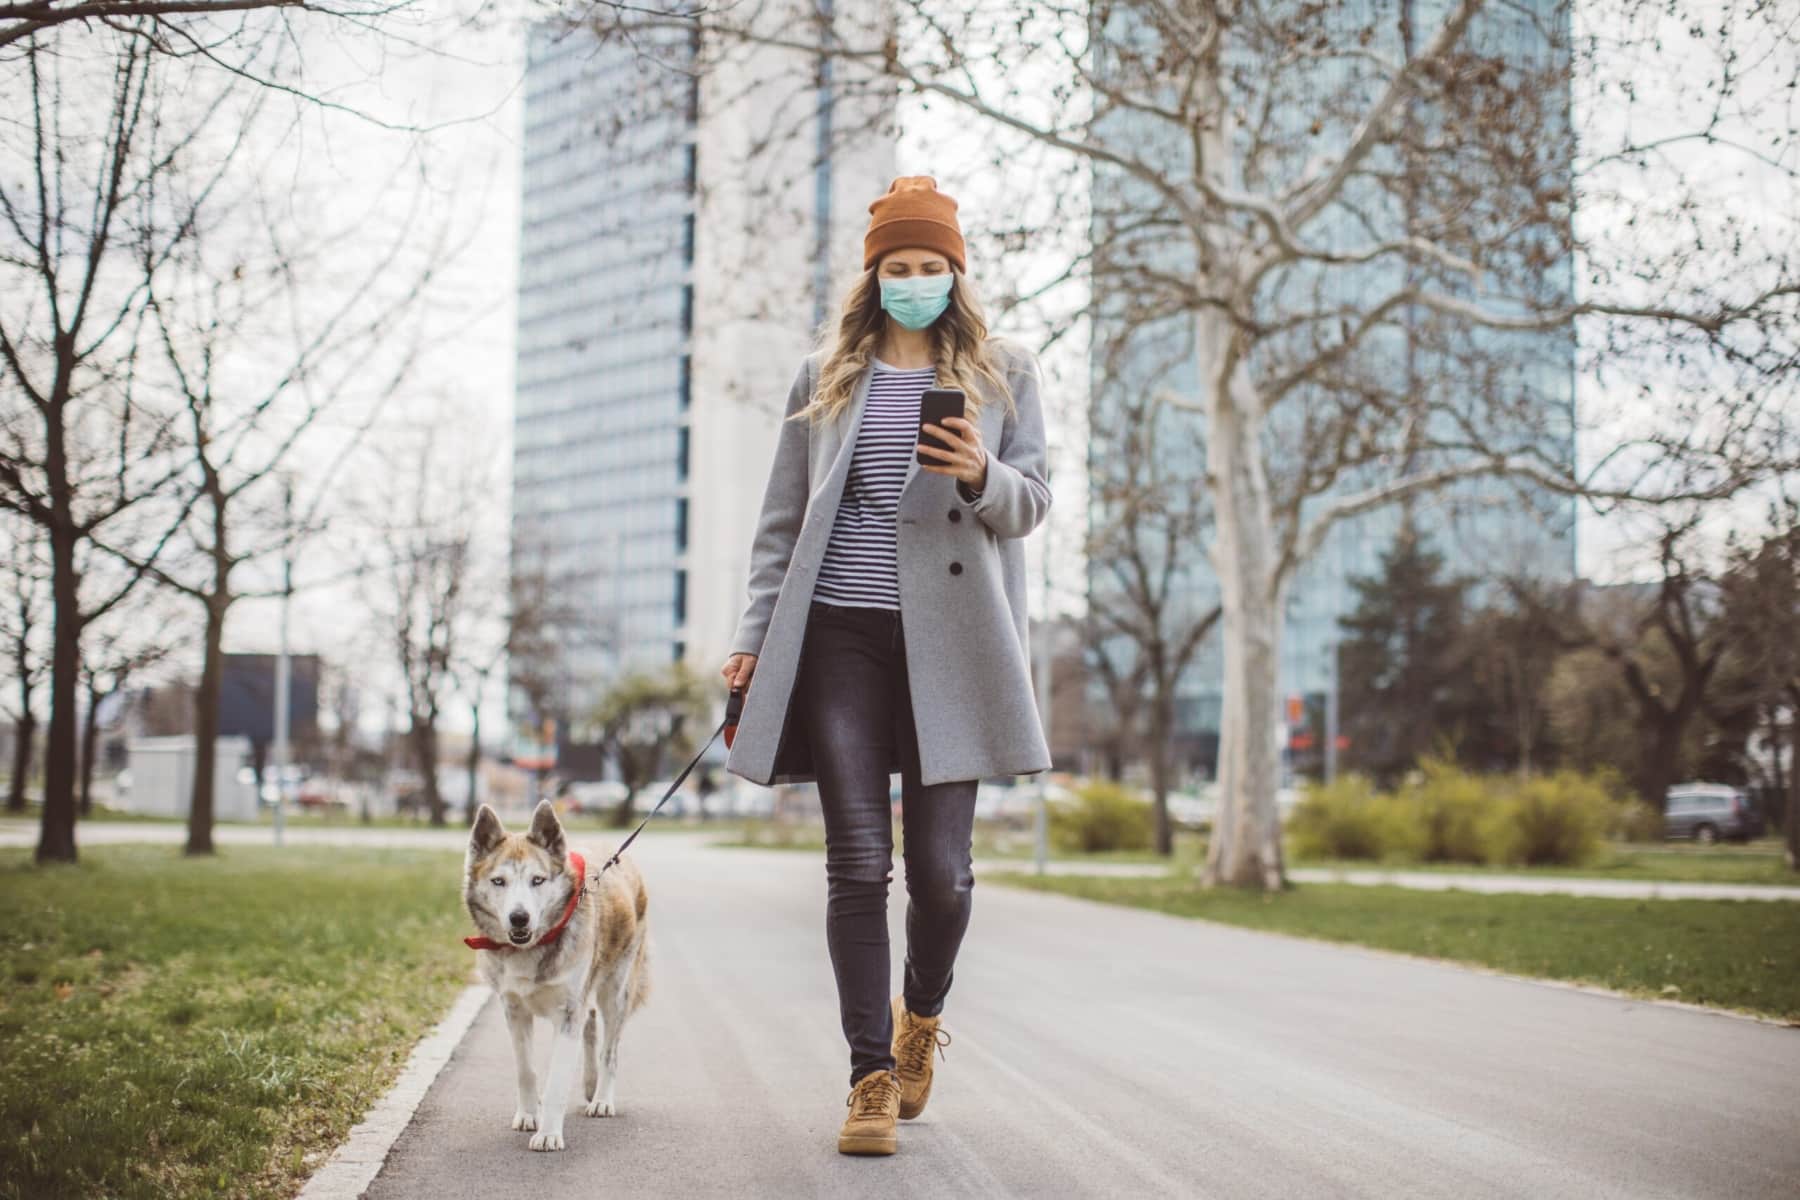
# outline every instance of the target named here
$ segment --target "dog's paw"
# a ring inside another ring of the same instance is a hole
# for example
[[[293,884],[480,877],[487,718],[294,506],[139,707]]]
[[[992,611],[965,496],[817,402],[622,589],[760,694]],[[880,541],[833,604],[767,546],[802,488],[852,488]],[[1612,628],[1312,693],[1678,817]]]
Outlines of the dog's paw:
[[[530,1149],[534,1151],[560,1151],[565,1149],[563,1135],[559,1132],[542,1131],[535,1134],[530,1140]]]
[[[537,1120],[535,1114],[522,1111],[516,1111],[511,1124],[511,1128],[516,1131],[533,1131],[537,1129]]]
[[[585,1104],[584,1111],[588,1117],[609,1117],[617,1115],[616,1105],[610,1100],[595,1099]]]

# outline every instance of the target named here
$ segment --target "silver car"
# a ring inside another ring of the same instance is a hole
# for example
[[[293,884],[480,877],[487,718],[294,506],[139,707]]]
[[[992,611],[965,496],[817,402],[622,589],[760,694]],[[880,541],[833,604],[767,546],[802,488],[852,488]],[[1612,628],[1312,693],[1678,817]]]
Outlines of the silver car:
[[[1686,783],[1670,788],[1665,798],[1665,838],[1692,838],[1696,843],[1710,845],[1722,839],[1747,840],[1762,834],[1762,823],[1743,790],[1729,785],[1702,783]]]

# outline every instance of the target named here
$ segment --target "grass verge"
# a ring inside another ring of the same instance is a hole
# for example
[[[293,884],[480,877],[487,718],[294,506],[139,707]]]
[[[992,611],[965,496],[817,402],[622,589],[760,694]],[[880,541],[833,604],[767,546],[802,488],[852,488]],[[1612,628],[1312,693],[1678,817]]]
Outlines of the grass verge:
[[[458,942],[467,919],[454,901],[458,856],[440,851],[310,848],[227,848],[214,859],[185,859],[166,845],[85,848],[79,867],[35,868],[28,850],[0,851],[0,981],[0,1197],[276,1197],[290,1194],[394,1079],[410,1050],[470,979],[469,957]]]
[[[1616,843],[1608,844],[1592,862],[1577,866],[1516,867],[1455,864],[1396,863],[1338,860],[1293,860],[1292,866],[1364,870],[1427,871],[1437,873],[1507,874],[1662,882],[1693,882],[1800,886],[1800,874],[1789,870],[1778,842],[1767,839],[1746,845],[1705,847],[1674,844],[1663,846]]]
[[[1477,964],[1512,973],[1594,984],[1626,992],[1748,1011],[1800,1023],[1800,959],[1791,950],[1800,940],[1800,904],[1759,901],[1635,901],[1581,897],[1427,892],[1380,886],[1302,885],[1280,895],[1203,889],[1186,879],[1053,876],[1006,872],[984,877],[995,882],[1266,930]]]

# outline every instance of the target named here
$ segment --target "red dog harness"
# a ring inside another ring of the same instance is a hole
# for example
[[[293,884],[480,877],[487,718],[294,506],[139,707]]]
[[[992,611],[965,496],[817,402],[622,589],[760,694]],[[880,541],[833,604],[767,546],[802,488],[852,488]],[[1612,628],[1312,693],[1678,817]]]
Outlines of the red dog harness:
[[[485,936],[465,937],[464,942],[469,948],[480,950],[517,950],[540,947],[551,944],[558,940],[575,913],[587,888],[587,876],[585,859],[579,852],[571,850],[567,857],[577,874],[579,885],[572,894],[565,910],[557,924],[530,946],[516,946],[508,942],[499,942]]]

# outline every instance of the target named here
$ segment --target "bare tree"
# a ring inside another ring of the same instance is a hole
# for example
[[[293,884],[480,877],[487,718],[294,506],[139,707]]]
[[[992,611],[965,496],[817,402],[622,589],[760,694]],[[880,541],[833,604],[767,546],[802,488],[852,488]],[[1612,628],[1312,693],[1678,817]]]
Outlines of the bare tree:
[[[82,648],[83,713],[79,789],[79,814],[84,818],[91,815],[93,775],[97,759],[101,705],[122,693],[146,672],[181,653],[186,648],[180,636],[171,636],[164,609],[155,593],[140,589],[133,593],[133,602],[110,612],[104,620],[87,629]]]
[[[490,497],[498,465],[486,455],[494,443],[476,438],[473,445],[453,443],[450,437],[467,423],[441,411],[405,435],[411,445],[387,453],[389,475],[373,493],[373,526],[382,563],[365,575],[367,599],[388,643],[408,720],[406,737],[433,826],[446,824],[446,807],[438,781],[440,720],[459,682],[469,682],[469,663],[492,664],[496,630],[506,618],[501,527]]]
[[[1760,699],[1772,733],[1779,728],[1778,713],[1785,708],[1788,743],[1785,814],[1783,829],[1786,857],[1790,869],[1800,872],[1800,507],[1789,501],[1774,514],[1773,531],[1759,546],[1735,546],[1724,582],[1724,622],[1734,650],[1762,692]],[[1770,737],[1775,779],[1780,781],[1780,746]]]
[[[105,103],[82,93],[94,67],[76,54],[52,52],[34,39],[26,45],[22,72],[6,77],[4,107],[30,119],[5,125],[5,143],[23,169],[0,179],[0,281],[0,405],[0,503],[44,530],[50,581],[50,707],[45,750],[45,795],[38,861],[73,861],[80,648],[82,629],[121,602],[142,577],[138,570],[115,575],[93,567],[98,537],[135,545],[142,563],[153,562],[172,536],[181,513],[142,520],[137,506],[171,484],[172,419],[141,386],[137,340],[146,314],[140,264],[159,267],[188,233],[182,215],[162,203],[158,188],[208,125],[208,112],[183,137],[171,137],[161,121],[162,88],[150,69],[150,52],[130,36],[118,36]]]
[[[1134,757],[1141,742],[1139,716],[1144,703],[1147,660],[1133,648],[1110,636],[1098,613],[1091,609],[1082,619],[1081,630],[1085,664],[1101,683],[1101,710],[1086,721],[1087,743],[1102,754],[1104,775],[1115,781],[1122,780],[1126,758]]]
[[[1194,334],[1196,380],[1180,404],[1204,429],[1213,533],[1207,545],[1222,607],[1223,695],[1218,810],[1204,880],[1275,889],[1286,881],[1276,808],[1278,673],[1287,595],[1297,571],[1341,525],[1411,496],[1501,478],[1596,502],[1730,497],[1795,461],[1791,388],[1800,274],[1788,257],[1790,202],[1756,210],[1707,200],[1714,181],[1740,167],[1757,171],[1772,196],[1795,196],[1794,141],[1783,106],[1798,33],[1768,5],[1688,6],[1612,0],[1583,19],[1604,33],[1576,42],[1568,3],[1522,7],[1460,0],[1428,28],[1381,6],[1256,6],[1224,2],[935,6],[912,0],[866,14],[769,1],[698,12],[702,71],[747,45],[829,58],[836,86],[950,107],[979,136],[1011,205],[985,244],[1059,256],[1070,281],[1095,295],[1096,320],[1185,324]],[[1554,343],[1570,346],[1579,323],[1585,370],[1644,384],[1614,446],[1590,465],[1574,463],[1570,379],[1533,370]],[[1046,205],[1052,224],[1033,223],[1025,198],[1074,192],[1092,175],[1091,250],[1067,251],[1066,211]],[[1704,29],[1682,74],[1661,73],[1653,96],[1631,79],[1666,33]],[[1570,98],[1578,85],[1615,117],[1576,144]],[[609,12],[598,25],[608,37],[645,24]],[[1738,140],[1772,121],[1773,153]],[[1576,188],[1604,220],[1575,225]],[[1023,144],[1053,171],[1035,174]]]
[[[27,806],[26,789],[31,769],[37,725],[35,697],[46,666],[40,643],[44,624],[48,570],[44,560],[42,531],[28,522],[14,518],[6,522],[5,556],[0,561],[0,594],[7,601],[0,611],[0,638],[4,638],[7,666],[18,694],[14,713],[14,749],[6,806],[7,813],[23,813]]]
[[[134,31],[148,46],[173,55],[208,48],[216,35],[197,20],[183,20],[270,9],[280,9],[352,19],[359,23],[377,19],[393,9],[407,7],[406,2],[321,4],[311,0],[67,0],[22,0],[0,4],[0,51],[61,25],[98,26],[117,29],[122,25]]]
[[[457,689],[468,706],[471,723],[470,741],[465,764],[467,781],[464,817],[469,824],[473,823],[479,804],[479,776],[483,749],[482,710],[492,682],[505,664],[506,642],[504,636],[496,638],[476,631],[469,639],[475,646],[465,646],[453,668]]]
[[[618,649],[617,626],[596,618],[590,606],[581,602],[592,577],[584,566],[567,563],[515,528],[511,541],[505,638],[509,698],[516,698],[517,713],[538,730],[548,721],[555,721],[559,729],[570,729],[587,716],[592,706],[593,681],[579,678],[578,664],[593,662],[601,648]]]
[[[626,791],[612,817],[612,824],[622,827],[633,820],[636,793],[648,783],[659,778],[672,762],[693,754],[695,748],[694,729],[706,720],[713,700],[708,684],[683,662],[677,662],[660,672],[633,671],[614,681],[589,719],[593,739],[613,757]]]
[[[1728,646],[1717,581],[1695,566],[1697,517],[1690,510],[1683,519],[1666,512],[1657,539],[1658,580],[1649,584],[1619,586],[1598,594],[1590,585],[1575,585],[1573,599],[1560,595],[1530,599],[1538,628],[1552,634],[1565,652],[1585,650],[1600,656],[1616,673],[1633,705],[1636,748],[1629,774],[1643,804],[1660,820],[1668,787],[1676,782],[1691,729],[1704,712],[1709,689]]]
[[[260,589],[239,580],[246,566],[290,555],[326,523],[341,468],[418,360],[424,346],[407,327],[443,258],[435,246],[418,269],[400,267],[411,238],[405,230],[361,261],[357,277],[321,288],[328,248],[340,244],[341,233],[294,228],[273,195],[249,187],[229,194],[218,181],[183,201],[188,236],[157,264],[145,263],[143,290],[159,375],[179,414],[180,508],[189,516],[162,562],[141,560],[129,549],[109,546],[119,557],[198,605],[203,622],[201,675],[195,698],[195,764],[186,853],[213,852],[215,766],[227,620],[239,599],[280,594],[282,583]],[[251,96],[234,141],[212,159],[218,171],[256,180],[255,164],[235,161],[260,128],[266,93]],[[334,421],[339,411],[372,397],[350,420]],[[178,177],[161,181],[165,191],[178,192],[187,182]]]
[[[1196,467],[1204,454],[1191,424],[1167,406],[1168,393],[1160,387],[1136,385],[1121,357],[1125,344],[1116,342],[1108,348],[1109,368],[1088,457],[1092,511],[1085,553],[1098,580],[1089,590],[1090,627],[1095,641],[1089,652],[1115,696],[1119,680],[1129,679],[1146,691],[1143,704],[1134,702],[1127,711],[1148,708],[1142,742],[1149,760],[1157,853],[1174,852],[1169,808],[1177,691],[1221,613],[1219,605],[1199,603],[1191,579],[1190,548],[1202,540],[1208,523],[1208,501]],[[1129,669],[1113,660],[1128,654]]]

